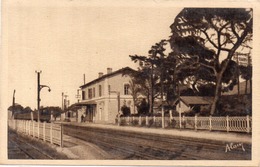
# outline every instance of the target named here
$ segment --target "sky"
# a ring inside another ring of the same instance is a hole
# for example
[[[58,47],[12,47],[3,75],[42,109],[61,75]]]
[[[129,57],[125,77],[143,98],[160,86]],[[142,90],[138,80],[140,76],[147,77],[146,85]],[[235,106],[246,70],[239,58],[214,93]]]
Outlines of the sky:
[[[41,105],[46,106],[61,106],[61,95],[63,91],[67,95],[71,105],[77,101],[75,97],[77,90],[83,83],[83,74],[86,74],[86,83],[98,77],[99,72],[106,72],[107,67],[111,67],[114,71],[127,66],[136,69],[137,65],[129,59],[129,55],[148,55],[148,51],[151,46],[162,39],[168,39],[171,34],[170,26],[181,9],[166,5],[161,7],[150,5],[145,6],[135,5],[124,5],[120,6],[114,5],[88,5],[87,1],[84,3],[77,1],[64,1],[62,0],[50,3],[28,3],[28,1],[17,1],[8,6],[7,17],[8,74],[8,103],[12,105],[12,98],[13,90],[16,89],[16,102],[25,107],[30,106],[33,110],[37,105],[37,76],[35,72],[41,70],[41,84],[50,86],[51,92],[44,88],[41,91]]]

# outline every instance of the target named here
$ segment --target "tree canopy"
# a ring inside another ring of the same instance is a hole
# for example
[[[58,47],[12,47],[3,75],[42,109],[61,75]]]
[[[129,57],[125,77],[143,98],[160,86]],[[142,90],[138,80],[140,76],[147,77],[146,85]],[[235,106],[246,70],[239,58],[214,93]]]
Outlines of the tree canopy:
[[[175,18],[174,23],[170,26],[172,33],[170,40],[171,47],[173,51],[180,59],[187,68],[187,72],[191,74],[189,78],[192,82],[192,83],[205,80],[209,83],[214,83],[215,87],[215,94],[211,109],[211,114],[214,114],[224,83],[231,85],[237,82],[233,77],[236,72],[235,70],[237,65],[232,59],[235,53],[239,51],[250,52],[252,43],[252,9],[238,8],[185,8]]]

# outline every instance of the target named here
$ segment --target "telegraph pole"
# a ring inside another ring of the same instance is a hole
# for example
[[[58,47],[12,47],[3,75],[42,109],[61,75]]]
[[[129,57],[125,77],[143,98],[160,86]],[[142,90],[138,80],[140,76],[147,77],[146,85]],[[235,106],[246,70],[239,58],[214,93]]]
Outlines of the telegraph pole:
[[[64,107],[64,92],[62,92],[62,104],[61,108],[63,111]]]
[[[40,120],[40,103],[41,99],[40,98],[40,92],[42,88],[47,87],[50,89],[48,89],[49,93],[51,91],[50,87],[46,85],[40,85],[40,75],[42,71],[35,71],[37,74],[37,111],[38,109],[37,114],[37,120],[39,124]]]
[[[14,88],[13,97],[13,102],[12,107],[13,105],[12,112],[12,118],[14,118],[14,114],[15,102],[15,94],[16,90]]]

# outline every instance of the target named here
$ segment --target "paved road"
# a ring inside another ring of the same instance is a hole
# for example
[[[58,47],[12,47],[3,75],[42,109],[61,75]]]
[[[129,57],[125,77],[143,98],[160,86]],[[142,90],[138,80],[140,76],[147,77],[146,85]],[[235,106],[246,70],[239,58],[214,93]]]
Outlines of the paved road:
[[[112,159],[130,159],[161,160],[165,159],[180,160],[251,160],[251,143],[233,143],[222,141],[218,141],[206,139],[202,139],[186,137],[164,135],[160,134],[160,135],[136,132],[128,131],[121,131],[117,129],[106,129],[90,126],[84,126],[64,125],[64,132],[66,135],[70,135],[77,138],[94,144],[106,151],[109,155],[113,156]]]

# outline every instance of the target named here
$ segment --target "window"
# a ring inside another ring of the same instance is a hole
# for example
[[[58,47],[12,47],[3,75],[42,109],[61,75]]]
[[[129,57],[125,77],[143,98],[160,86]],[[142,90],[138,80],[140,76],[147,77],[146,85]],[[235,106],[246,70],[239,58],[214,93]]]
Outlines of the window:
[[[90,89],[92,88],[88,89],[88,98],[91,99],[92,99],[92,89]]]
[[[103,96],[102,95],[102,87],[103,86],[99,85],[99,97]]]
[[[82,91],[82,100],[85,100],[86,99],[85,95],[85,91]]]
[[[95,88],[93,88],[93,99],[95,96]]]
[[[129,89],[130,85],[128,84],[124,84],[124,95],[129,95]]]

